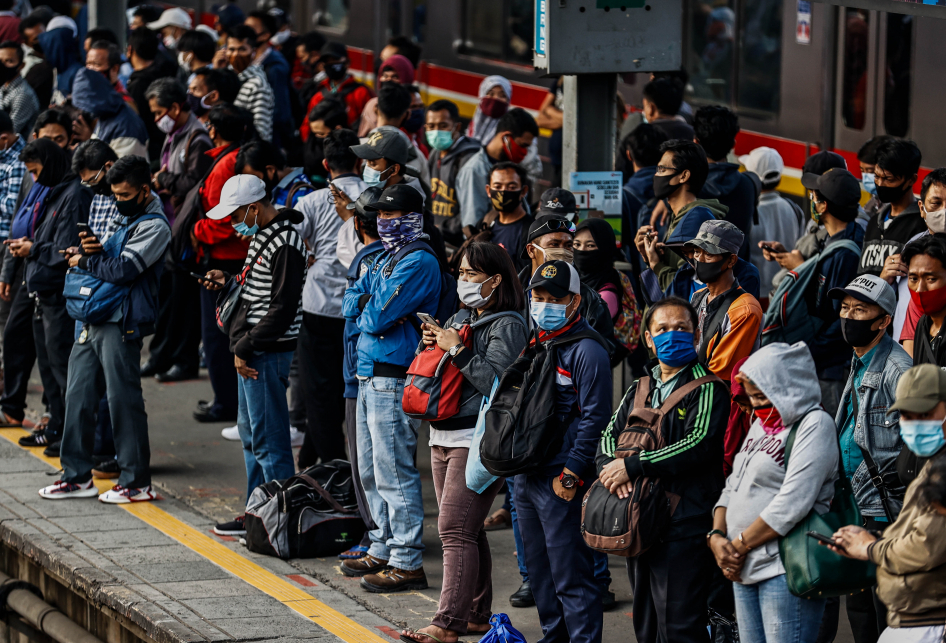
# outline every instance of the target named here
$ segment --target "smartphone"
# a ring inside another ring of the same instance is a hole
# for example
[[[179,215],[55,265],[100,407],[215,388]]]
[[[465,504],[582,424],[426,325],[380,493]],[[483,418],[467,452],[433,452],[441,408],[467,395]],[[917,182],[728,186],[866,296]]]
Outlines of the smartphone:
[[[768,244],[761,244],[760,247],[764,250],[775,253],[780,252]]]
[[[79,232],[84,232],[90,236],[95,236],[90,226],[86,223],[78,222],[77,227]]]
[[[208,279],[203,275],[197,274],[199,273],[189,272],[190,276],[202,282],[215,285],[219,285],[218,283],[212,280]]]
[[[840,548],[838,549],[843,549],[834,539],[823,535],[817,532],[813,531],[808,531],[806,535],[824,544],[828,544]]]
[[[430,325],[437,328],[441,328],[437,321],[430,315],[425,313],[420,312],[416,314],[422,322]]]

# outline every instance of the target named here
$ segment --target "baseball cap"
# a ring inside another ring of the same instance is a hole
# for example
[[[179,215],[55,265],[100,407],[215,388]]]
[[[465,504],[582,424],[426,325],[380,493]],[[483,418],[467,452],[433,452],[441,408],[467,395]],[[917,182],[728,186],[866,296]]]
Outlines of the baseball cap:
[[[364,206],[365,210],[399,211],[424,213],[424,197],[414,187],[401,183],[385,188],[376,200]]]
[[[574,215],[577,211],[577,203],[573,193],[562,188],[550,188],[541,194],[537,216],[548,215],[557,215],[561,216]]]
[[[46,31],[52,31],[59,28],[69,28],[73,33],[73,37],[77,37],[78,31],[77,25],[73,19],[67,16],[59,15],[52,18],[46,25]]]
[[[366,206],[379,200],[383,192],[382,188],[375,186],[366,188],[359,196],[358,199],[346,205],[346,209],[353,210],[360,216],[376,216],[376,210],[367,210]]]
[[[696,238],[685,243],[683,247],[694,246],[714,255],[731,254],[738,254],[744,240],[745,236],[733,223],[723,220],[711,219],[702,223]]]
[[[319,62],[324,58],[329,57],[337,59],[348,59],[348,54],[347,49],[344,43],[333,41],[325,43],[320,51],[320,55]]]
[[[946,401],[946,371],[934,364],[922,364],[911,368],[900,377],[896,390],[896,399],[894,404],[890,405],[887,412],[898,411],[905,411],[913,413],[926,413],[930,411],[941,401]]]
[[[188,13],[183,9],[177,7],[164,10],[157,21],[146,24],[148,29],[155,31],[167,26],[171,26],[178,27],[189,30],[192,28],[192,21]]]
[[[384,158],[401,165],[405,174],[416,177],[419,175],[416,169],[408,166],[410,141],[404,133],[396,129],[376,129],[369,134],[364,143],[350,147],[357,157],[366,160],[373,160]]]
[[[844,287],[832,288],[827,295],[834,299],[842,299],[846,296],[851,296],[860,301],[877,305],[887,314],[893,316],[897,306],[897,298],[891,286],[884,280],[874,275],[865,274],[857,277]]]
[[[259,201],[267,196],[266,186],[263,180],[253,175],[243,174],[234,176],[227,180],[222,189],[219,204],[206,213],[207,219],[218,220],[226,218],[241,207]]]
[[[209,26],[204,24],[200,24],[195,27],[196,31],[202,32],[212,37],[216,43],[218,39],[219,35],[216,30]]]
[[[843,157],[834,152],[827,151],[823,151],[810,156],[805,162],[803,166],[803,173],[810,173],[820,175],[832,168],[846,170],[847,164]]]
[[[570,234],[573,238],[576,233],[576,229],[575,224],[565,217],[557,214],[555,215],[544,215],[539,217],[530,225],[526,241],[520,254],[520,258],[527,261],[529,257],[525,246],[541,236],[556,232],[564,232]]]
[[[771,184],[779,181],[784,171],[784,163],[782,158],[775,149],[768,147],[759,147],[754,149],[748,155],[742,155],[738,157],[739,162],[749,171],[759,176],[764,184]]]
[[[580,280],[577,270],[570,264],[564,261],[558,260],[544,263],[539,267],[526,291],[541,287],[548,291],[551,295],[557,298],[563,297],[570,293],[580,294]]]
[[[818,191],[829,201],[843,207],[858,206],[861,194],[860,183],[849,171],[842,169],[830,168],[824,174],[804,173],[801,180],[803,186],[809,189]]]

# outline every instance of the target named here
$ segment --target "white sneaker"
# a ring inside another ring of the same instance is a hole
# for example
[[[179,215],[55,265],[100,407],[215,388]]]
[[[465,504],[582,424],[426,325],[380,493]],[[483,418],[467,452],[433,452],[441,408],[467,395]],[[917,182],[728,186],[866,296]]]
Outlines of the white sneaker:
[[[94,485],[92,479],[84,484],[74,484],[58,480],[54,484],[41,489],[38,492],[41,497],[54,500],[72,498],[90,498],[98,496],[98,490]]]
[[[296,427],[290,426],[290,438],[292,447],[301,447],[304,441],[305,434],[297,429]]]
[[[221,430],[221,435],[224,439],[232,441],[240,441],[238,425],[233,425],[235,426],[225,428]]]
[[[127,488],[120,485],[115,485],[114,487],[98,496],[99,501],[112,504],[126,504],[134,502],[150,501],[157,499],[157,495],[152,489],[151,485],[141,488]]]

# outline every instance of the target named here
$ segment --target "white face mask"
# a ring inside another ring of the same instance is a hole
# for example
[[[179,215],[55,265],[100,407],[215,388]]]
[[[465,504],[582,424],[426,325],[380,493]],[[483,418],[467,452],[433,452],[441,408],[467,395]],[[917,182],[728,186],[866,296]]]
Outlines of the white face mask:
[[[946,233],[946,208],[945,208],[932,212],[927,212],[925,219],[928,229],[933,233]]]
[[[163,38],[163,43],[167,49],[175,49],[179,39],[169,35]]]
[[[278,31],[278,32],[270,38],[270,44],[276,46],[280,46],[286,42],[291,36],[291,31],[288,29]]]
[[[157,127],[166,134],[170,134],[176,127],[176,121],[167,114],[164,114],[156,123]]]
[[[178,62],[180,67],[190,72],[190,58],[183,52],[178,52]]]
[[[482,287],[488,280],[479,283],[466,281],[458,281],[457,290],[461,302],[471,309],[478,309],[484,307],[495,291],[495,287],[484,299],[481,292]]]

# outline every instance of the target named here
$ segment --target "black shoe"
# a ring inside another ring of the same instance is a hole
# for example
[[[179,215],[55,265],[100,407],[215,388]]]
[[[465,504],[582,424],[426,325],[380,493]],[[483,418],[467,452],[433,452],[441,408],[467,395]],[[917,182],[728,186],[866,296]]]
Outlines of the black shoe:
[[[199,400],[196,407],[200,410],[205,410],[211,408],[213,404],[213,401]]]
[[[45,457],[56,458],[60,457],[61,440],[56,437],[55,441],[45,448],[43,453]]]
[[[45,447],[57,443],[62,438],[55,434],[49,433],[45,430],[41,430],[22,437],[18,441],[18,445],[26,447]]]
[[[155,375],[158,372],[155,365],[150,359],[140,366],[140,373],[141,377],[150,377]]]
[[[178,365],[174,365],[167,371],[163,373],[159,373],[154,376],[157,381],[163,383],[184,381],[187,380],[198,379],[199,375],[197,371],[189,371]]]
[[[520,587],[515,593],[511,595],[509,601],[511,606],[519,608],[533,607],[536,603],[532,592],[530,583],[528,581],[522,583]]]
[[[611,610],[615,608],[617,604],[615,593],[605,589],[602,592],[601,600],[602,604],[602,610],[606,612]]]
[[[244,524],[245,515],[237,516],[234,520],[215,525],[213,530],[215,534],[225,536],[245,536],[246,532]]]
[[[199,422],[203,423],[226,422],[236,422],[237,418],[236,413],[226,414],[218,411],[214,411],[212,407],[209,406],[205,407],[199,406],[193,413],[193,417]]]
[[[111,456],[92,467],[92,476],[97,479],[114,479],[120,476],[121,470],[115,458]]]

